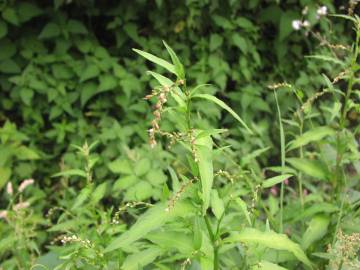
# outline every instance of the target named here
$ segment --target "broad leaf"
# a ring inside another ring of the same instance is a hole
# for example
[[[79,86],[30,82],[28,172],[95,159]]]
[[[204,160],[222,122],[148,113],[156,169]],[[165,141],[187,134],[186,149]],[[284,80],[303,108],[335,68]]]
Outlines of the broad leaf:
[[[239,232],[235,232],[231,233],[229,237],[225,239],[225,242],[241,242],[247,244],[259,244],[266,247],[278,250],[284,250],[292,253],[299,261],[303,262],[306,266],[312,267],[311,263],[304,252],[299,245],[295,243],[291,240],[284,234],[279,234],[272,231],[267,231],[263,232],[253,228],[246,228]]]

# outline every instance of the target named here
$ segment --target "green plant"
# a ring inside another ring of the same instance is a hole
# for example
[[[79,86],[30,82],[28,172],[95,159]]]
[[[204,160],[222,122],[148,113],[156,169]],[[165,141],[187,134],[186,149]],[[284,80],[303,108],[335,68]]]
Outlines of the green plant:
[[[165,186],[165,201],[154,206],[141,216],[132,227],[119,237],[113,240],[104,252],[110,252],[119,249],[125,251],[138,240],[142,241],[149,240],[153,246],[128,256],[124,263],[128,268],[131,261],[134,269],[145,264],[140,258],[151,251],[151,260],[164,256],[170,258],[161,263],[163,259],[158,259],[156,265],[166,267],[165,262],[169,260],[178,265],[177,261],[183,257],[184,265],[190,262],[199,263],[202,269],[217,269],[224,268],[229,262],[225,258],[238,250],[236,243],[242,242],[250,245],[250,250],[262,253],[262,248],[258,249],[255,244],[261,244],[271,249],[287,251],[293,254],[298,260],[311,267],[310,262],[298,244],[293,243],[285,234],[278,234],[261,226],[255,226],[251,221],[251,215],[246,205],[237,195],[239,191],[238,175],[233,176],[227,171],[220,169],[218,173],[214,172],[214,166],[219,167],[216,156],[224,154],[221,148],[215,150],[217,144],[213,143],[213,136],[217,136],[225,130],[211,129],[203,130],[195,127],[197,117],[193,116],[193,106],[196,107],[196,99],[206,99],[220,106],[234,116],[244,128],[245,133],[251,135],[252,131],[234,111],[223,102],[212,95],[198,93],[207,86],[188,87],[183,66],[174,52],[168,45],[164,43],[172,59],[172,63],[140,50],[134,50],[147,59],[177,76],[175,82],[153,71],[148,72],[160,83],[146,99],[156,98],[154,117],[149,133],[151,146],[156,148],[158,135],[168,138],[172,144],[179,144],[183,147],[185,152],[178,158],[186,169],[180,173],[173,169],[172,187]],[[164,130],[160,128],[160,120],[168,115],[173,115],[174,125],[178,130]],[[284,175],[265,180],[263,187],[268,188],[286,179],[290,175]],[[247,217],[249,224],[259,228],[246,228],[246,222],[237,223],[234,208]],[[247,259],[244,253],[243,267],[259,264],[263,256]],[[226,180],[226,186],[222,185],[219,179]],[[176,242],[184,244],[184,247],[176,246]],[[152,252],[159,248],[158,252]]]

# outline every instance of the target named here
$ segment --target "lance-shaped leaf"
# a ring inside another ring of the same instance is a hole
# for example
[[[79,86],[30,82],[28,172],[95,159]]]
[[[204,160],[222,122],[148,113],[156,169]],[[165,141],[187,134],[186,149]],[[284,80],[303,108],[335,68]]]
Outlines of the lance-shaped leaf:
[[[253,266],[252,270],[287,270],[287,268],[282,267],[276,264],[263,260],[257,264]]]
[[[192,95],[191,98],[199,98],[208,100],[216,104],[227,111],[237,120],[241,123],[250,134],[252,134],[252,132],[248,126],[246,124],[235,111],[234,111],[225,103],[221,100],[217,98],[214,96],[207,94],[194,94],[196,95]]]
[[[289,143],[289,147],[288,150],[290,150],[295,149],[299,147],[304,146],[311,142],[315,142],[320,140],[324,137],[334,135],[335,131],[329,127],[318,127],[306,132]]]
[[[268,188],[273,186],[284,181],[292,176],[291,174],[283,174],[285,175],[281,175],[266,179],[263,183],[262,185],[264,188]]]
[[[229,237],[224,240],[226,242],[241,242],[247,244],[259,244],[266,247],[278,250],[282,250],[287,251],[291,253],[300,261],[311,268],[312,268],[311,263],[304,252],[301,248],[299,244],[296,243],[291,240],[284,234],[279,234],[275,232],[271,231],[260,231],[256,229],[252,228],[246,228],[239,232],[235,232],[231,233]]]
[[[311,244],[320,239],[327,233],[327,229],[330,221],[329,217],[324,215],[317,215],[312,218],[307,229],[304,234],[302,240],[302,248],[306,250]]]
[[[176,86],[172,89],[174,90],[170,92],[171,95],[175,100],[178,104],[179,106],[184,107],[186,106],[185,101],[184,101],[186,98],[183,93],[184,92],[181,92],[180,88]],[[175,83],[168,78],[158,73],[151,71],[147,71],[147,73],[154,77],[162,86],[172,87],[174,84]]]
[[[165,249],[166,250],[177,250],[181,253],[190,256],[193,251],[194,251],[193,244],[193,240],[190,235],[188,235],[182,232],[168,231],[158,230],[160,231],[153,232],[145,237],[147,239],[158,246]]]
[[[175,205],[170,211],[166,211],[167,207],[167,203],[160,203],[152,207],[139,217],[135,224],[128,230],[118,237],[113,240],[105,250],[105,252],[109,252],[117,249],[129,247],[132,243],[144,237],[149,232],[159,228],[167,222],[176,217],[181,216],[185,216],[193,213],[193,206],[189,203],[185,201],[178,201]]]
[[[148,60],[154,63],[163,67],[169,71],[170,72],[176,75],[175,68],[175,66],[167,61],[158,57],[154,55],[141,50],[135,49],[132,50],[134,51]]]
[[[170,46],[164,41],[163,42],[170,56],[175,67],[175,70],[177,77],[184,80],[185,78],[185,73],[184,68],[182,64],[178,58],[176,54]]]
[[[293,167],[302,172],[312,177],[322,180],[326,180],[328,177],[329,173],[325,165],[319,161],[317,160],[310,160],[302,158],[288,158],[287,157],[286,162],[290,163]]]
[[[213,182],[213,171],[212,150],[212,146],[213,142],[210,136],[205,136],[196,140],[195,149],[196,147],[196,153],[198,160],[198,165],[201,183],[202,189],[203,213],[204,215],[209,206],[210,202],[211,190]]]
[[[133,254],[126,257],[126,258],[121,268],[123,270],[134,270],[143,269],[143,267],[151,263],[159,256],[164,252],[159,248],[155,246],[153,246],[149,248]]]

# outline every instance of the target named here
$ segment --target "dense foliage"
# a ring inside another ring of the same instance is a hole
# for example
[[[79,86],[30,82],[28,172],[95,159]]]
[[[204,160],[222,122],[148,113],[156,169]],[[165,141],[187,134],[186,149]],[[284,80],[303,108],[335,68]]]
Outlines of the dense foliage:
[[[360,100],[358,59],[360,30],[357,1],[339,4],[332,1],[236,1],[232,0],[198,1],[99,1],[83,0],[25,1],[5,0],[0,2],[0,234],[0,269],[312,269],[359,269],[358,253],[360,246],[359,178],[360,172],[359,124]]]

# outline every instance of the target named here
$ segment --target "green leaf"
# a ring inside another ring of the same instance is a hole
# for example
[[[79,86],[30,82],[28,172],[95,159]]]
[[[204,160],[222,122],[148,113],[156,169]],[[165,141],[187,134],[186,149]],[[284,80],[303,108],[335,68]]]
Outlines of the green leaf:
[[[287,37],[288,37],[291,32],[293,31],[292,26],[292,21],[296,19],[297,19],[298,15],[296,12],[292,11],[288,11],[286,12],[282,12],[281,15],[280,19],[279,32],[278,37],[280,41],[282,41]]]
[[[311,263],[299,245],[295,243],[291,240],[284,234],[279,234],[272,231],[267,231],[263,232],[253,228],[246,228],[239,232],[235,232],[231,233],[229,237],[224,240],[225,242],[229,242],[233,243],[238,241],[247,244],[259,244],[265,247],[277,250],[282,250],[287,251],[293,254],[298,260],[302,262],[306,265],[312,268]]]
[[[303,235],[302,240],[302,248],[305,250],[313,243],[316,241],[321,239],[326,235],[328,227],[330,220],[328,216],[322,215],[315,215],[311,220],[309,224],[307,229]]]
[[[240,34],[235,32],[232,36],[232,40],[235,46],[237,46],[244,54],[247,53],[248,48],[247,45],[246,39],[241,36]]]
[[[54,177],[58,177],[65,176],[63,177],[76,176],[80,176],[86,178],[86,174],[83,170],[77,169],[71,169],[69,170],[57,173],[51,176]]]
[[[103,199],[106,194],[107,189],[108,185],[108,182],[105,182],[96,187],[96,188],[92,194],[91,193],[91,197],[90,201],[92,204],[96,204],[102,199]]]
[[[201,220],[202,219],[198,216],[195,216],[194,218],[193,235],[194,233],[193,240],[193,245],[195,250],[199,250],[201,248],[203,239],[202,238]]]
[[[16,155],[19,160],[36,160],[40,158],[40,157],[36,151],[28,147],[24,146],[19,146],[16,151]]]
[[[40,39],[47,39],[56,37],[60,35],[60,29],[58,25],[54,23],[50,22],[51,23],[46,24],[42,31],[41,32],[39,36]]]
[[[6,59],[2,61],[0,61],[0,72],[2,72],[8,74],[20,73],[21,70],[18,64],[12,59]]]
[[[170,46],[164,41],[163,42],[170,56],[175,67],[175,70],[177,77],[184,80],[185,78],[185,73],[184,68],[182,64],[178,58],[176,54]]]
[[[84,107],[89,100],[98,93],[97,91],[98,85],[93,82],[89,81],[91,82],[84,83],[81,87],[81,98],[80,96],[81,102],[81,106]]]
[[[76,218],[78,219],[74,219],[70,220],[54,225],[47,230],[47,231],[52,232],[63,231],[61,232],[72,231],[76,231],[77,228],[83,224],[85,224],[89,221],[88,220],[81,218]]]
[[[88,185],[90,186],[87,186],[81,190],[80,194],[76,197],[75,202],[74,201],[72,208],[71,206],[71,210],[75,210],[84,204],[85,202],[89,197],[92,191],[93,190],[92,185]]]
[[[285,180],[293,176],[290,174],[283,174],[285,175],[281,175],[266,179],[263,183],[262,185],[264,188],[268,188],[273,186],[284,181]]]
[[[160,231],[153,232],[147,235],[145,238],[165,250],[170,250],[177,249],[182,254],[187,255],[191,255],[193,251],[194,251],[193,246],[192,238],[188,235],[182,232],[168,231],[164,231],[160,230]]]
[[[33,18],[38,16],[42,14],[43,12],[39,7],[32,3],[24,2],[20,2],[18,5],[18,11],[21,22],[25,22],[30,20]]]
[[[73,77],[74,75],[73,71],[66,65],[64,64],[55,64],[51,66],[52,72],[55,78],[58,79],[62,80],[63,79],[69,79]]]
[[[170,87],[174,85],[174,82],[173,82],[168,78],[162,75],[152,71],[147,71],[147,73],[154,77],[162,86],[166,86]],[[175,100],[178,104],[179,106],[184,107],[186,106],[184,99],[185,100],[184,94],[181,91],[179,87],[176,87],[174,88],[175,92],[171,91],[170,93],[171,95]]]
[[[34,91],[32,89],[28,88],[21,88],[20,92],[19,90],[20,97],[25,104],[29,106],[30,104],[31,106],[31,102],[34,95]]]
[[[133,49],[133,51],[134,51],[143,57],[150,61],[163,67],[169,71],[170,72],[176,75],[175,66],[167,61],[149,53],[137,49]]]
[[[217,219],[220,220],[225,210],[224,203],[222,199],[220,198],[217,190],[213,189],[212,191],[211,189],[211,207],[212,211]]]
[[[282,267],[276,264],[266,261],[263,260],[259,262],[259,263],[252,267],[252,270],[287,270],[287,268]]]
[[[190,97],[193,98],[200,98],[208,100],[218,105],[222,108],[229,112],[232,116],[242,124],[250,134],[253,134],[251,130],[250,129],[235,111],[234,111],[227,105],[225,103],[214,96],[207,94],[196,94]]]
[[[87,34],[87,32],[88,32],[86,28],[82,22],[75,20],[71,19],[68,21],[67,28],[70,33],[79,34]]]
[[[223,43],[223,37],[221,35],[217,34],[211,34],[210,39],[209,45],[210,51],[214,51],[220,47]]]
[[[6,23],[4,21],[0,19],[0,39],[6,36],[8,32],[8,28]]]
[[[318,127],[304,133],[300,136],[298,137],[294,140],[289,143],[289,147],[288,150],[296,149],[297,148],[306,145],[311,142],[315,142],[320,140],[327,136],[331,136],[331,135],[335,134],[335,131],[329,127],[325,126],[323,127]]]
[[[94,78],[99,76],[100,72],[99,67],[98,69],[97,65],[89,63],[81,74],[80,81],[81,82],[83,82],[89,79]]]
[[[140,180],[141,181],[136,182],[136,184],[132,186],[126,191],[124,199],[127,201],[135,201],[133,200],[139,201],[143,201],[149,198],[153,195],[153,188],[149,182]]]
[[[2,16],[4,20],[14,25],[19,25],[19,19],[18,15],[15,10],[14,8],[10,7],[6,7],[2,12]]]
[[[16,45],[7,38],[0,40],[0,49],[1,47],[0,54],[0,60],[8,59],[9,58],[13,57],[16,53]],[[0,26],[1,28],[1,23]]]
[[[200,138],[195,141],[195,148],[198,160],[198,165],[200,176],[202,191],[203,211],[204,215],[210,204],[210,200],[211,192],[213,181],[213,172],[212,151],[212,147],[213,143],[210,136],[205,136]]]
[[[109,252],[117,249],[121,249],[128,248],[134,242],[142,238],[150,232],[154,230],[159,228],[169,221],[175,217],[181,216],[185,216],[191,214],[194,210],[192,205],[184,201],[177,201],[174,207],[170,211],[166,211],[168,205],[164,203],[160,203],[152,207],[139,217],[135,223],[131,228],[115,239],[106,247],[105,252]]]
[[[236,202],[240,207],[240,208],[244,215],[249,225],[251,226],[252,224],[249,211],[248,211],[246,203],[240,198],[238,196],[235,200]]]
[[[0,189],[5,185],[10,178],[11,174],[11,168],[7,167],[0,167]]]
[[[149,159],[148,158],[144,158],[135,163],[134,171],[137,176],[142,176],[146,174],[151,168],[151,163]]]
[[[117,191],[124,189],[126,189],[133,185],[140,180],[134,175],[127,175],[129,176],[122,177],[117,180],[116,181],[113,186],[112,189],[112,190],[116,192]]]
[[[124,262],[121,267],[121,269],[126,270],[135,270],[142,269],[147,265],[151,263],[159,256],[164,252],[159,248],[155,246],[153,246],[149,248],[128,256],[126,258]]]
[[[322,180],[326,180],[328,177],[328,171],[326,167],[320,162],[316,160],[312,160],[297,158],[287,158],[287,162],[295,168],[300,171],[314,178],[316,178]]]
[[[125,174],[132,174],[133,172],[130,163],[127,159],[121,158],[119,158],[115,160],[107,164],[107,165],[111,172],[118,174],[122,173]]]
[[[116,78],[112,75],[108,74],[105,74],[99,77],[100,84],[99,85],[98,92],[102,92],[110,90],[114,88],[118,85],[118,82]]]
[[[330,213],[335,212],[339,210],[338,207],[332,204],[323,202],[319,202],[307,208],[299,214],[295,216],[295,217],[292,221],[292,222],[296,222],[312,216],[316,214],[323,213]]]
[[[332,64],[337,64],[343,67],[347,64],[346,63],[336,58],[324,55],[312,55],[308,56],[304,56],[307,58],[310,58],[320,60],[327,62],[334,63]]]

